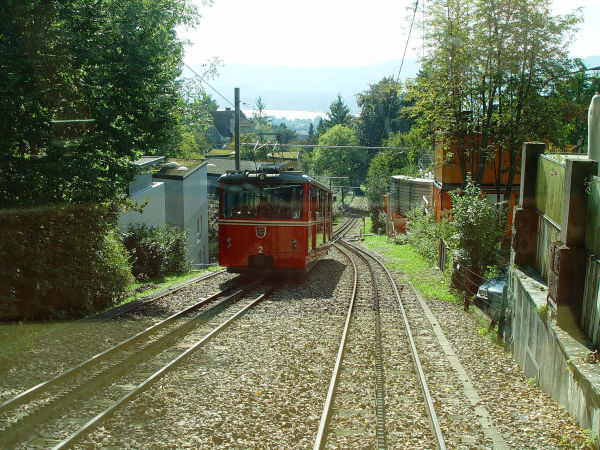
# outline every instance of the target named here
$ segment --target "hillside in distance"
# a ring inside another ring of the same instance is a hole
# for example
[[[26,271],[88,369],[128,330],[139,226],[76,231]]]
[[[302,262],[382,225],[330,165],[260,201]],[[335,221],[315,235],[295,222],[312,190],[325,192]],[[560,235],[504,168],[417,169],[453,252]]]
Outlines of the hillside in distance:
[[[280,110],[296,110],[320,112],[328,112],[330,104],[340,92],[344,101],[350,108],[352,113],[357,114],[356,94],[367,90],[370,84],[376,83],[384,77],[389,76],[396,78],[400,67],[400,60],[392,60],[375,65],[347,68],[298,68],[271,66],[258,66],[241,63],[235,63],[219,67],[217,77],[209,83],[233,101],[235,86],[240,88],[241,101],[253,106],[260,95],[267,109]],[[416,58],[406,58],[402,70],[401,79],[416,77],[419,67]],[[227,106],[223,100],[208,89],[212,97],[223,107]],[[193,75],[184,67],[183,77],[189,77]],[[201,65],[190,65],[194,70],[201,71]]]
[[[268,110],[327,112],[331,103],[340,93],[353,114],[358,114],[359,110],[356,101],[356,95],[369,89],[369,85],[376,83],[386,76],[397,78],[401,60],[391,60],[386,62],[374,65],[346,68],[319,67],[315,68],[297,68],[274,66],[263,66],[235,63],[219,67],[217,77],[209,82],[233,103],[234,87],[239,87],[243,109],[253,109],[259,95]],[[404,61],[400,79],[415,78],[420,68],[417,58],[408,58]],[[587,68],[600,66],[600,56],[589,56],[583,60]],[[207,87],[208,91],[221,107],[231,107],[224,100]],[[184,66],[183,77],[193,77],[192,73]],[[202,68],[199,64],[190,67],[202,74]]]

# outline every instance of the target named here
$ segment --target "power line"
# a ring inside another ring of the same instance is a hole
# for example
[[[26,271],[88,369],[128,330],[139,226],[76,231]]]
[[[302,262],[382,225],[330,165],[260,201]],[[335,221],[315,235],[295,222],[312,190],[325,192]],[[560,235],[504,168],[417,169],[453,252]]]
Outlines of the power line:
[[[222,94],[200,75],[188,65],[185,63],[182,64],[186,67],[204,83],[208,86],[222,98],[228,103],[235,108],[235,105],[230,101]]]
[[[313,144],[291,143],[287,143],[283,144],[279,144],[282,148],[283,146],[294,147],[299,147],[322,148],[327,148],[350,149],[363,149],[398,150],[402,150],[398,153],[403,153],[408,149],[405,147],[375,146],[346,145],[345,146],[325,145]],[[248,146],[253,145],[255,144],[250,142],[244,143],[243,142],[239,144]],[[265,144],[268,145],[269,143]]]
[[[415,7],[413,13],[413,17],[411,23],[404,50],[400,66],[397,77],[397,82],[399,81],[401,72],[405,58],[413,27],[418,7],[419,0],[415,0]]]

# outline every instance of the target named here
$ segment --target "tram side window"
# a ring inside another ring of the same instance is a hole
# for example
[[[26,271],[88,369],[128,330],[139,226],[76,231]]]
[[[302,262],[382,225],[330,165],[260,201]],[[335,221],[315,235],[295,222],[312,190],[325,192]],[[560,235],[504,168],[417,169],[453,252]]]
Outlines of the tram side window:
[[[246,184],[241,185],[237,184],[224,184],[223,186],[221,214],[223,218],[235,218],[258,217],[258,208],[260,200],[259,190],[256,185]]]
[[[303,194],[304,190],[302,185],[293,185],[284,184],[280,185],[265,185],[262,190],[261,208],[263,218],[290,219],[301,219],[303,211]]]
[[[314,213],[318,210],[318,193],[317,189],[313,186],[311,186],[310,189],[310,195],[311,213]],[[314,214],[312,215],[314,218]]]
[[[319,198],[320,212],[322,217],[324,217],[326,214],[326,199],[325,194],[327,194],[323,191],[319,191]]]

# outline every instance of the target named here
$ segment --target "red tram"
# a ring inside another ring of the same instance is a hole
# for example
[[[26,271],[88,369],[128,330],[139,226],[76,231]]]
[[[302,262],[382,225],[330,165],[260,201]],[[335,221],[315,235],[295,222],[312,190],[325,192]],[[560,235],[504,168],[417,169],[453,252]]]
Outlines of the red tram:
[[[329,249],[332,232],[332,191],[300,172],[278,171],[267,171],[227,173],[219,178],[219,265],[227,267],[230,272],[261,272],[266,271],[289,272],[309,271]]]

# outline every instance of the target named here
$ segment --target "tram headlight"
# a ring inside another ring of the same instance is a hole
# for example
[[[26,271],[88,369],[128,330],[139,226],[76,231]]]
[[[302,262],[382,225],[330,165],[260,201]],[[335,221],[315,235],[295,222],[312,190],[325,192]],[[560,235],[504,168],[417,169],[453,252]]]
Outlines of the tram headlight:
[[[292,249],[296,249],[297,244],[297,240],[296,239],[292,239]]]
[[[231,239],[232,238],[228,237],[226,239],[226,247],[229,248],[231,247]]]

